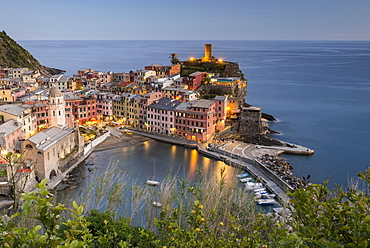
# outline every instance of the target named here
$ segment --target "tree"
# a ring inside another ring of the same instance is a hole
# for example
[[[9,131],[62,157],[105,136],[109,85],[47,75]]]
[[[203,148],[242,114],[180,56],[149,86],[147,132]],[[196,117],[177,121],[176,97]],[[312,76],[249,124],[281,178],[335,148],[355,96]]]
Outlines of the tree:
[[[171,53],[170,56],[172,65],[173,64],[179,64],[180,60],[179,62],[178,55],[175,53]]]
[[[0,168],[0,178],[4,181],[9,182],[11,189],[11,196],[13,200],[12,208],[15,213],[18,210],[20,202],[21,194],[24,193],[25,189],[30,181],[31,177],[35,164],[33,163],[27,163],[24,160],[23,154],[14,154],[1,149],[0,162],[6,167]]]

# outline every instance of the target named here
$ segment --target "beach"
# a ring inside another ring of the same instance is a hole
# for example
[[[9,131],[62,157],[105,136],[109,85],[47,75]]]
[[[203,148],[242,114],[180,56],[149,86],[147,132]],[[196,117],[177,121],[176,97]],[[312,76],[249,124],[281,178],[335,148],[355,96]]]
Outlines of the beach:
[[[143,136],[135,134],[130,134],[122,133],[119,135],[112,135],[109,137],[103,142],[97,146],[94,150],[94,152],[112,149],[121,147],[125,147],[137,145],[141,144],[146,141],[151,140],[150,138]]]

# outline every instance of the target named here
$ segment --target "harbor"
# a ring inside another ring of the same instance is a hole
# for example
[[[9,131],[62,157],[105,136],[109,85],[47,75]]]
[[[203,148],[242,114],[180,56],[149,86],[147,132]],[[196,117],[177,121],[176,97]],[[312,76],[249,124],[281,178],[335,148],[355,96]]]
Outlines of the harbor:
[[[138,131],[132,128],[129,128],[122,131],[124,132],[128,131],[138,135],[144,136],[152,139],[196,149],[200,153],[204,155],[221,161],[230,166],[242,169],[246,171],[256,179],[263,183],[263,184],[270,192],[274,194],[278,200],[283,203],[286,203],[291,199],[285,194],[289,191],[294,191],[296,187],[292,186],[290,180],[284,180],[275,172],[262,163],[260,157],[267,154],[274,157],[285,152],[298,154],[311,155],[314,151],[311,149],[297,145],[286,147],[269,147],[245,143],[238,141],[229,141],[220,146],[213,142],[201,143],[195,143],[190,140],[181,139],[176,137],[165,135],[152,134],[148,132]],[[111,131],[113,134],[116,131]],[[115,130],[118,132],[121,130]]]

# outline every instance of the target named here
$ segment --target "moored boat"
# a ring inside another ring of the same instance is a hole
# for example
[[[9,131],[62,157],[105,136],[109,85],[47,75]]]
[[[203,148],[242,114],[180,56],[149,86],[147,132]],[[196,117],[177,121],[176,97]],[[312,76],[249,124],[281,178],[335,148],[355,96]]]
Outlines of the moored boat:
[[[257,202],[258,205],[272,205],[277,204],[276,200],[272,199],[258,199]]]
[[[247,173],[241,173],[243,174],[238,174],[237,176],[238,178],[242,178],[249,177],[249,174]]]
[[[146,180],[146,182],[145,183],[150,186],[157,186],[160,182],[152,180]]]
[[[276,196],[275,194],[261,193],[256,193],[255,195],[257,199],[272,199]]]
[[[244,182],[244,187],[248,190],[252,190],[256,189],[264,187],[263,186],[263,184],[261,183],[250,182],[246,182],[245,184]]]
[[[272,193],[268,192],[266,188],[261,188],[259,189],[255,189],[254,192],[255,196],[258,198],[266,197],[273,198],[277,195],[273,194],[270,194]]]
[[[155,200],[152,204],[154,205],[152,206],[158,207],[162,207],[162,204],[159,202],[155,202]]]
[[[239,178],[239,181],[243,183],[247,182],[251,181],[249,182],[253,182],[253,179],[250,177],[247,177],[243,178]]]

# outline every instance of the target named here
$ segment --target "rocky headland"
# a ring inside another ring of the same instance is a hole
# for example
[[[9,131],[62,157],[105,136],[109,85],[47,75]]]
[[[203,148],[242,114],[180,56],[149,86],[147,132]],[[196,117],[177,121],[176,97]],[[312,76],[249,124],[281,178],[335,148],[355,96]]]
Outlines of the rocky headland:
[[[28,51],[21,46],[15,41],[7,35],[5,31],[1,31],[0,34],[0,68],[27,68],[31,70],[38,71],[42,76],[49,77],[53,75],[60,74],[64,73],[65,71],[59,69],[51,68],[41,65],[39,61],[32,56]]]

